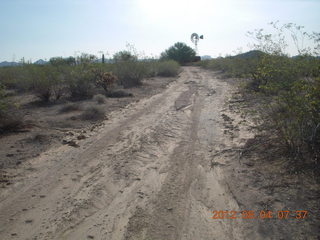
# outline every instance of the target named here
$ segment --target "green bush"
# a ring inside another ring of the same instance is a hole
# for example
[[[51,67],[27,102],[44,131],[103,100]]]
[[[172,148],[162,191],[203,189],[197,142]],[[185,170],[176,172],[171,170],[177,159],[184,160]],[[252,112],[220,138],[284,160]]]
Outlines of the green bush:
[[[281,137],[287,145],[292,153],[296,156],[307,151],[313,153],[320,152],[320,77],[313,79],[300,79],[294,82],[291,87],[290,90],[281,92],[276,98],[276,109],[272,109],[270,117],[271,116],[276,127]]]
[[[247,90],[252,93],[260,92],[254,96],[267,100],[263,105],[264,113],[262,114],[264,118],[266,126],[273,130],[286,145],[290,151],[293,159],[297,160],[299,164],[304,164],[311,158],[315,164],[319,167],[318,157],[320,153],[320,58],[311,54],[318,52],[320,40],[317,33],[309,34],[304,31],[302,27],[292,24],[286,24],[281,27],[276,26],[277,23],[272,23],[277,31],[275,35],[269,34],[264,34],[262,30],[251,33],[257,40],[256,49],[255,53],[260,53],[256,57],[250,53],[243,54],[233,57],[220,58],[198,63],[202,67],[220,71],[226,76],[230,76],[243,77],[249,79],[247,86]],[[316,44],[313,52],[308,48],[304,49],[298,48],[299,55],[295,57],[289,57],[284,51],[287,45],[285,38],[288,34],[284,32],[287,29],[291,33],[296,46],[302,46],[299,42],[308,39]]]
[[[153,77],[157,76],[158,72],[158,69],[159,61],[154,59],[151,59],[144,61],[146,69],[146,77]]]
[[[90,98],[93,96],[94,78],[95,80],[94,73],[88,66],[82,64],[74,67],[71,69],[67,76],[66,83],[72,99],[77,99],[77,100]]]
[[[29,68],[30,66],[26,64],[27,65],[11,67],[6,67],[0,68],[0,83],[1,83],[9,89],[16,89],[19,91],[28,91],[32,90],[33,85],[31,80],[32,80],[30,76],[31,73]]]
[[[147,76],[147,70],[146,65],[144,62],[140,61],[124,61],[122,62],[118,62],[114,64],[114,72],[118,79],[119,79],[119,83],[125,87],[126,88],[141,85],[142,81],[143,78]]]
[[[162,61],[158,63],[157,68],[157,74],[158,76],[169,77],[173,77],[178,75],[180,70],[180,66],[176,61],[170,60],[168,61]]]
[[[51,66],[47,65],[49,66],[35,66],[29,67],[31,71],[30,77],[32,78],[32,89],[35,93],[42,101],[47,102],[51,100],[52,99],[56,100],[60,99],[64,92],[64,89],[62,81],[63,78],[62,73],[60,73],[56,67]]]
[[[162,53],[161,54],[161,59],[164,60],[173,60],[179,62],[180,64],[184,64],[195,61],[194,60],[196,55],[196,53],[192,48],[181,42],[178,42],[166,50]]]

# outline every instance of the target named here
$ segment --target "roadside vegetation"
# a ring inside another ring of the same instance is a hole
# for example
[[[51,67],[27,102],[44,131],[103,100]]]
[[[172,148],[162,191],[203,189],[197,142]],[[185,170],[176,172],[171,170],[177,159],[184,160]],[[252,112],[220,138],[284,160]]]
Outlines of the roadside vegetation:
[[[113,90],[116,88],[128,88],[142,85],[143,78],[160,76],[167,77],[174,77],[178,75],[180,71],[180,64],[174,60],[168,59],[160,59],[141,58],[132,46],[130,49],[118,52],[106,63],[102,63],[98,61],[96,56],[84,53],[77,57],[71,57],[67,58],[57,57],[51,58],[47,64],[41,65],[26,63],[22,63],[18,66],[6,67],[0,67],[0,133],[4,131],[10,130],[13,120],[8,116],[14,116],[20,110],[11,102],[11,98],[8,93],[15,95],[26,93],[31,93],[38,98],[39,102],[50,105],[58,103],[62,101],[76,101],[94,98],[98,105],[106,101],[105,97],[129,97],[133,95],[121,90]],[[101,111],[93,111],[93,107],[84,118],[88,119],[86,116],[93,115],[100,115]],[[102,119],[100,117],[91,119]]]
[[[261,29],[247,33],[256,41],[253,45],[254,50],[248,53],[205,61],[199,63],[202,67],[222,72],[223,76],[229,78],[231,77],[245,79],[244,87],[246,94],[250,94],[254,99],[258,99],[257,104],[261,102],[263,111],[261,112],[265,125],[265,130],[273,131],[287,148],[289,154],[294,161],[296,166],[305,166],[320,168],[320,57],[320,33],[307,33],[302,26],[291,24],[285,24],[281,26],[277,23],[270,23],[276,32],[273,34],[267,34]],[[298,55],[293,57],[288,56],[286,49],[290,40],[286,37],[291,35],[291,40],[297,49]],[[309,42],[309,46],[304,46],[304,42]]]
[[[160,59],[165,60],[173,60],[183,65],[189,63],[193,62],[195,58],[196,54],[196,53],[192,48],[181,42],[178,42],[166,50],[162,53]]]

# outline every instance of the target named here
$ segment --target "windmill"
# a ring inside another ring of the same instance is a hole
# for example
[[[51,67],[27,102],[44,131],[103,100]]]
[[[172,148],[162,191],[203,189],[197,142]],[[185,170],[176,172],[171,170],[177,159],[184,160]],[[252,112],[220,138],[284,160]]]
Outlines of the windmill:
[[[200,36],[196,33],[192,33],[191,36],[191,41],[195,44],[195,48],[194,49],[197,55],[198,51],[197,46],[198,45],[198,41],[201,39],[203,39],[203,35]]]

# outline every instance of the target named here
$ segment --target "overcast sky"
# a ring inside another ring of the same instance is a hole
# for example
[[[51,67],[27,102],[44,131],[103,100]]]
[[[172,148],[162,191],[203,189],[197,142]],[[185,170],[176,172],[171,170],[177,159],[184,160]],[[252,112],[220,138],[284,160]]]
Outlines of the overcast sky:
[[[111,55],[126,48],[126,43],[133,44],[138,51],[150,56],[157,56],[164,50],[176,42],[181,41],[191,46],[190,35],[194,32],[204,35],[204,39],[199,42],[199,55],[217,56],[231,53],[242,46],[243,51],[248,50],[247,44],[252,40],[246,36],[246,32],[258,28],[267,28],[269,22],[278,20],[282,23],[292,22],[305,26],[307,30],[320,32],[320,0],[169,0],[32,0],[0,0],[0,61],[19,61],[23,56],[27,60],[49,59],[54,56],[73,56],[80,52],[84,52],[98,55],[100,51],[107,52]]]

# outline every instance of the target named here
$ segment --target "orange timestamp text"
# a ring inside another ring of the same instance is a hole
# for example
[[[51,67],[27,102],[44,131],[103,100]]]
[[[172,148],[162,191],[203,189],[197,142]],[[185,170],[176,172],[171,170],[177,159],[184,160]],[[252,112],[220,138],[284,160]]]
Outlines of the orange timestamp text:
[[[272,211],[266,210],[254,211],[250,210],[236,211],[230,210],[232,211],[215,210],[213,211],[212,212],[212,219],[281,219],[279,220],[288,219],[305,219],[307,216],[308,212],[304,210],[300,210],[292,211],[286,210]]]

